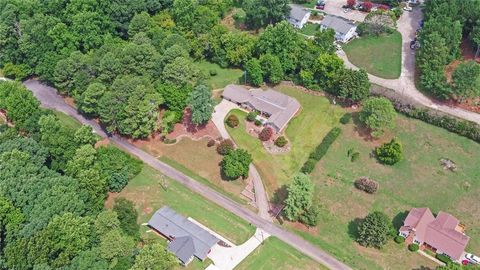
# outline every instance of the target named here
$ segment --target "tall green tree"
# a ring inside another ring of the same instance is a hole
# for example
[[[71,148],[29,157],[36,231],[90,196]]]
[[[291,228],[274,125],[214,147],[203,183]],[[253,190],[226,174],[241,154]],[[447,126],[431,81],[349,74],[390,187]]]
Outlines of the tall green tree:
[[[394,230],[392,223],[388,216],[382,212],[376,211],[367,215],[365,219],[362,221],[358,227],[358,236],[357,240],[360,245],[367,247],[371,247],[380,248],[384,246],[387,242],[391,235]]]
[[[205,124],[211,119],[214,108],[214,101],[211,95],[211,89],[204,85],[197,85],[191,93],[189,100],[189,106],[192,112],[192,122],[197,125]]]
[[[264,80],[268,82],[273,84],[277,84],[280,83],[284,76],[284,72],[279,58],[275,56],[270,54],[265,54],[267,55],[262,55],[259,60],[262,67],[262,73],[264,77]]]
[[[252,158],[250,153],[243,149],[234,149],[236,150],[229,151],[224,157],[222,161],[222,170],[225,175],[226,176],[231,179],[236,179],[241,176],[244,178],[248,177],[249,170],[249,166],[252,161]]]
[[[297,221],[299,217],[307,211],[312,205],[314,188],[314,184],[310,180],[309,176],[302,173],[298,173],[293,176],[293,181],[287,188],[287,197],[285,201],[285,205],[284,212],[287,219],[293,221]]]
[[[117,213],[118,218],[120,222],[120,227],[124,233],[130,236],[135,238],[139,238],[139,230],[140,226],[137,223],[138,216],[138,212],[136,211],[135,206],[132,202],[124,198],[117,198],[114,203],[113,211]]]
[[[453,87],[453,94],[455,95],[462,101],[467,98],[472,98],[480,96],[480,64],[473,61],[468,61],[461,64],[454,70],[452,77]]]
[[[285,0],[244,0],[242,6],[245,11],[246,15],[246,24],[251,28],[256,29],[260,28],[269,24],[274,24],[281,21],[286,18],[290,10],[289,1]]]
[[[381,97],[373,97],[368,99],[363,103],[363,107],[360,113],[360,121],[364,123],[366,126],[372,130],[372,134],[374,137],[378,137],[382,136],[385,130],[394,128],[395,124],[396,112],[392,104],[388,99]]]
[[[259,60],[255,58],[251,58],[245,65],[245,70],[249,82],[255,86],[260,86],[263,82],[263,72],[261,64]]]
[[[368,74],[363,70],[359,70],[357,71],[349,69],[346,69],[342,75],[339,81],[338,91],[337,95],[342,98],[349,99],[355,102],[360,101],[364,99],[369,96],[371,84],[368,78]]]
[[[173,269],[177,264],[177,259],[171,253],[167,251],[163,245],[156,243],[157,244],[145,245],[135,259],[135,263],[131,269],[134,270],[166,270]]]

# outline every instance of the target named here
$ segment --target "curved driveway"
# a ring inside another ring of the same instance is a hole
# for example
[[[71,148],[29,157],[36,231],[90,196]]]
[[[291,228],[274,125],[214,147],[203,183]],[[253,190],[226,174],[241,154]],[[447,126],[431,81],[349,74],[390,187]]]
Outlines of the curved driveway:
[[[409,97],[414,100],[423,105],[463,119],[471,121],[480,124],[480,114],[461,109],[456,107],[452,107],[436,103],[427,97],[416,88],[415,83],[415,53],[410,48],[410,42],[415,36],[415,32],[420,26],[420,22],[423,16],[421,9],[419,7],[415,7],[412,12],[404,12],[404,13],[397,23],[398,29],[402,36],[402,69],[400,77],[397,79],[385,79],[369,74],[370,81],[383,87],[391,89],[402,95]],[[344,61],[346,66],[353,69],[359,69],[351,63],[344,52],[341,50],[336,52]]]
[[[114,136],[109,138],[111,142],[122,148],[131,154],[136,156],[145,163],[188,188],[192,191],[197,193],[257,227],[262,229],[269,234],[276,237],[285,242],[309,257],[331,269],[338,270],[351,270],[351,268],[319,248],[310,243],[299,236],[284,229],[270,221],[266,220],[239,204],[208,187],[198,182],[129,143],[128,141],[118,136]],[[63,99],[59,96],[54,88],[46,86],[35,80],[30,80],[23,83],[27,88],[31,90],[44,107],[61,111],[80,121],[82,124],[89,125],[102,137],[108,137],[100,126],[94,121],[86,119],[73,108],[66,104]]]

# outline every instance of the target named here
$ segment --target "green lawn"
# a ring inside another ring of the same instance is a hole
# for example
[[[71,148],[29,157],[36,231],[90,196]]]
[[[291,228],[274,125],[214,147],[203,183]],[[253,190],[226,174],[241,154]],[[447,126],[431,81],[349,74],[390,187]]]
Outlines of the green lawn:
[[[63,125],[69,128],[76,129],[80,128],[82,125],[81,123],[72,117],[69,116],[61,112],[57,111],[53,111],[56,116],[60,121]]]
[[[221,68],[218,64],[212,63],[205,61],[197,62],[196,65],[204,75],[206,79],[206,82],[210,85],[212,89],[224,88],[226,85],[234,83],[239,83],[241,79],[243,82],[243,71],[239,69],[227,68]],[[210,75],[210,71],[216,71],[217,74],[213,76]]]
[[[266,186],[267,192],[271,195],[283,185],[288,184],[292,175],[298,171],[306,160],[311,151],[318,145],[329,130],[334,126],[338,124],[338,120],[343,114],[343,110],[337,106],[332,106],[327,98],[320,96],[313,96],[290,86],[280,86],[275,89],[297,99],[300,103],[302,107],[298,115],[293,119],[289,123],[285,133],[287,138],[291,144],[291,151],[285,154],[272,155],[265,150],[258,138],[254,138],[245,131],[245,113],[237,110],[231,113],[237,114],[240,120],[240,126],[234,129],[226,127],[234,140],[241,148],[245,148],[252,154],[254,162],[262,177],[263,182]]]
[[[307,8],[311,8],[311,9],[315,8],[316,2],[318,1],[314,0],[310,0],[306,2],[299,5],[306,7]]]
[[[363,37],[355,39],[343,46],[343,49],[346,53],[350,62],[357,66],[366,70],[367,72],[382,78],[391,79],[399,78],[401,71],[401,60],[402,38],[400,33],[396,31],[392,34],[388,35],[384,35],[377,37],[373,36]]]
[[[237,244],[243,243],[253,235],[255,228],[242,219],[232,214],[221,207],[192,192],[180,184],[162,175],[149,166],[145,165],[142,171],[137,177],[133,178],[119,196],[125,197],[131,200],[136,204],[139,215],[139,224],[147,222],[151,217],[155,211],[163,206],[167,205],[185,216],[191,217],[220,234],[226,238]],[[142,226],[142,235],[149,237],[157,237],[152,234],[146,235],[147,228]],[[166,181],[167,185],[166,191],[162,186],[162,181]]]
[[[292,270],[297,269],[308,270],[329,269],[321,265],[320,265],[285,243],[274,237],[270,237],[240,264],[234,270],[270,270],[274,269],[279,270]]]
[[[421,256],[407,252],[406,247],[391,242],[381,250],[362,248],[354,242],[354,220],[363,218],[368,213],[374,210],[384,210],[394,221],[397,227],[403,222],[404,213],[412,207],[430,207],[435,214],[442,209],[454,215],[467,226],[467,233],[471,238],[467,251],[480,254],[480,210],[478,196],[480,189],[480,145],[468,139],[420,121],[399,116],[397,120],[397,128],[378,141],[371,142],[360,134],[356,125],[350,124],[343,126],[343,133],[332,146],[313,172],[312,178],[316,185],[316,201],[321,209],[320,223],[314,231],[309,233],[290,227],[294,231],[346,262],[356,269],[418,269],[422,266],[430,266],[431,262]],[[389,141],[393,136],[397,137],[403,145],[405,159],[393,166],[385,166],[378,163],[370,154],[374,148],[385,141]],[[379,190],[377,194],[371,195],[356,190],[353,186],[353,181],[360,176],[367,176],[379,182]],[[445,171],[438,161],[442,158],[449,158],[458,165],[458,172]],[[352,163],[346,155],[350,148],[360,153],[360,159]]]
[[[318,24],[308,23],[304,25],[304,26],[300,31],[302,34],[310,36],[314,36],[320,29],[320,25]]]

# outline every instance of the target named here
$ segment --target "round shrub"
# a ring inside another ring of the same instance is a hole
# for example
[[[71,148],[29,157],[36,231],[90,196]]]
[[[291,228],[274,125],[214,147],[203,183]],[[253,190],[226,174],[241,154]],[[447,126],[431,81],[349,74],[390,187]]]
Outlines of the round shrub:
[[[266,141],[270,140],[273,135],[273,129],[269,127],[265,127],[259,134],[259,139],[262,141]]]
[[[229,153],[230,151],[234,149],[234,144],[231,140],[227,139],[225,140],[224,140],[217,146],[216,151],[221,155],[225,155]]]
[[[348,124],[348,122],[349,124],[352,118],[352,114],[351,113],[347,113],[343,115],[340,119],[340,123],[344,125]]]
[[[364,191],[371,194],[375,193],[378,189],[378,185],[379,186],[377,182],[367,177],[359,177],[354,183],[355,187],[360,190]]]
[[[261,126],[262,124],[263,123],[259,120],[255,120],[254,124],[257,126]]]
[[[244,178],[248,177],[249,166],[252,161],[251,155],[246,150],[242,149],[238,149],[229,151],[227,155],[223,158],[221,165],[222,167],[222,171],[226,177],[233,180],[238,178],[241,176]]]
[[[379,147],[375,149],[375,153],[380,163],[388,165],[392,165],[402,160],[403,156],[403,149],[401,144],[394,138],[388,143],[386,143]]]
[[[226,121],[227,125],[232,128],[234,128],[238,126],[239,124],[239,120],[237,116],[232,114],[233,115],[228,116],[227,120]]]
[[[352,152],[351,158],[351,162],[354,162],[358,160],[360,156],[360,153],[358,152],[354,152],[353,154]]]
[[[419,249],[419,245],[414,243],[408,245],[408,250],[414,252],[418,251]]]
[[[395,242],[399,244],[403,243],[405,242],[405,238],[401,237],[403,236],[397,235],[394,239]]]
[[[256,118],[258,115],[258,113],[254,111],[252,111],[248,113],[246,118],[248,122],[249,121],[252,122],[256,120]]]
[[[276,146],[280,147],[284,147],[288,142],[284,136],[281,136],[277,138],[274,143],[275,143]]]
[[[213,69],[211,70],[209,70],[210,77],[211,76],[216,76],[217,75],[217,71]]]
[[[207,147],[211,147],[215,145],[216,143],[214,139],[210,139],[207,144]]]

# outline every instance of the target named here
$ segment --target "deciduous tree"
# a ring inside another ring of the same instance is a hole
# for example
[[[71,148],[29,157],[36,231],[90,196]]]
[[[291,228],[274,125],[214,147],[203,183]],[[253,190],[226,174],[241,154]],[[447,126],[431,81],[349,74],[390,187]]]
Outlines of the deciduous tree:
[[[395,127],[396,112],[392,104],[388,99],[381,97],[373,97],[368,99],[363,103],[363,107],[360,113],[360,120],[369,128],[373,130],[372,135],[375,137],[380,137],[384,133],[385,129],[391,129]]]
[[[391,221],[387,215],[382,212],[376,211],[367,215],[365,219],[362,221],[358,227],[358,236],[357,240],[362,246],[380,248],[384,246],[390,237],[394,229]]]
[[[284,211],[286,218],[292,221],[297,221],[300,216],[312,206],[313,194],[314,190],[314,186],[309,177],[309,176],[302,173],[298,173],[294,175],[292,184],[289,185],[287,189],[287,198],[285,201],[285,206]]]

